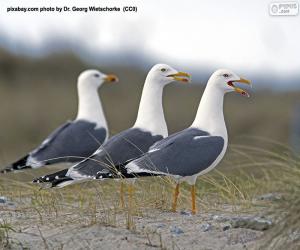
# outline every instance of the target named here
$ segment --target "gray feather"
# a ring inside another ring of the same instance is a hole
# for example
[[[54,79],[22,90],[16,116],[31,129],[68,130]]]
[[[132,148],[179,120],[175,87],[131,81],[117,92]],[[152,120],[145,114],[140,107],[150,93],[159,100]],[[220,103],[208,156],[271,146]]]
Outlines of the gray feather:
[[[134,159],[141,156],[157,141],[162,139],[163,137],[159,135],[154,136],[149,132],[143,131],[137,128],[131,128],[120,133],[112,137],[97,150],[96,154],[73,167],[68,175],[72,177],[72,173],[76,172],[77,175],[90,176],[96,176],[98,171],[102,171],[108,169],[114,169],[114,167],[123,164],[129,160]]]
[[[191,176],[200,172],[207,168],[215,161],[222,151],[224,146],[224,139],[220,136],[210,136],[207,132],[196,129],[190,128],[165,139],[159,142],[154,146],[142,157],[134,161],[126,166],[129,168],[134,165],[138,166],[141,170],[154,171],[168,174],[184,176]]]
[[[45,164],[51,164],[61,162],[76,162],[80,161],[83,157],[85,158],[91,155],[104,141],[106,137],[107,133],[106,129],[102,128],[96,128],[96,123],[94,123],[82,120],[78,120],[73,122],[68,122],[61,126],[48,136],[41,145],[37,149],[30,153],[30,157],[34,158],[35,161],[42,162]]]

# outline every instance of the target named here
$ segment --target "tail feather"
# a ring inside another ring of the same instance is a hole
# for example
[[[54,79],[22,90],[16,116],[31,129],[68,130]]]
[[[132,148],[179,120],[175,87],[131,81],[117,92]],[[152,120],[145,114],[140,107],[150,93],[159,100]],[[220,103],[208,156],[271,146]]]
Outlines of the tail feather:
[[[0,173],[4,174],[5,173],[18,171],[26,169],[29,169],[33,167],[27,165],[27,160],[29,156],[30,155],[27,155],[23,157],[17,161],[6,167],[2,170],[0,170]]]
[[[52,188],[57,187],[61,188],[74,183],[77,183],[87,181],[92,179],[90,178],[74,179],[68,176],[67,175],[69,169],[65,169],[54,173],[39,177],[33,180],[33,183],[46,184],[51,184],[48,187]],[[102,171],[97,172],[93,179],[119,179],[126,178],[126,179],[142,177],[151,176],[158,176],[159,174],[148,173],[144,172],[138,173],[128,173],[126,167],[125,169],[126,164],[130,162],[130,160],[122,164],[118,165],[114,171],[106,169]]]

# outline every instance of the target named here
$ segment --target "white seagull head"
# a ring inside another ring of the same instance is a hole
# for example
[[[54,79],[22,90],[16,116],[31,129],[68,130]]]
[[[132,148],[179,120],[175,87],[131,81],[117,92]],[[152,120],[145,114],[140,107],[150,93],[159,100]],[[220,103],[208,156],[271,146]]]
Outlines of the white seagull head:
[[[232,71],[227,69],[220,69],[216,71],[215,71],[210,78],[209,84],[217,87],[226,93],[228,92],[232,92],[234,91],[244,96],[249,97],[249,94],[244,90],[240,88],[235,86],[235,83],[240,83],[247,84],[251,86],[251,82],[250,81],[239,76]]]
[[[78,83],[81,84],[87,85],[91,87],[98,88],[105,82],[117,82],[118,80],[118,78],[114,75],[111,74],[107,75],[97,70],[91,69],[90,70],[86,70],[81,73],[78,78]]]
[[[170,66],[166,64],[155,64],[149,72],[147,78],[150,78],[152,81],[157,82],[163,85],[163,86],[168,84],[174,81],[178,81],[184,83],[186,83],[190,82],[191,77],[189,74],[184,72],[180,72],[176,70]]]

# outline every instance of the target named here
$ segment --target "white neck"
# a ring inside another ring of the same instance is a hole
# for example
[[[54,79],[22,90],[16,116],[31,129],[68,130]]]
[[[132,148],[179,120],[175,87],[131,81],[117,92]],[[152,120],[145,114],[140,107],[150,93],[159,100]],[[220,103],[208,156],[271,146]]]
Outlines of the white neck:
[[[163,89],[164,85],[162,83],[156,82],[151,77],[147,76],[144,86],[140,103],[136,122],[134,126],[151,132],[153,136],[154,135],[161,135],[164,137],[168,137],[168,132],[167,125],[165,120],[162,102]]]
[[[220,89],[211,84],[208,83],[206,88],[201,99],[195,119],[191,127],[195,127],[208,132],[212,135],[222,136],[227,139],[227,132],[223,112],[224,92]]]
[[[78,109],[78,113],[76,119],[81,119],[86,120],[97,123],[97,127],[103,127],[107,129],[107,124],[102,106],[97,90],[97,86],[92,86],[87,83],[83,82],[78,82],[78,96],[79,100]]]

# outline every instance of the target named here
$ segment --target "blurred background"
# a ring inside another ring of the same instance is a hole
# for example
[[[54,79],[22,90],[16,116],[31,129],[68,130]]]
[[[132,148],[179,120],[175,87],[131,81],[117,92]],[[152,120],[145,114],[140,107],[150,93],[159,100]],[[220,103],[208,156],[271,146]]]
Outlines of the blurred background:
[[[259,0],[243,2],[235,0],[223,1],[162,1],[158,2],[136,0],[126,1],[61,1],[55,0],[51,1],[33,0],[26,1],[2,0],[0,6],[0,164],[5,165],[37,146],[52,130],[67,120],[75,117],[77,110],[77,95],[76,82],[78,74],[85,69],[96,68],[106,73],[113,73],[119,76],[120,80],[119,84],[106,84],[99,91],[112,135],[131,126],[135,121],[140,97],[145,77],[152,65],[160,62],[167,63],[180,70],[192,73],[193,83],[189,85],[172,84],[166,88],[164,99],[165,111],[170,133],[180,130],[190,125],[193,120],[202,93],[209,75],[219,68],[229,68],[253,82],[253,88],[249,91],[252,97],[248,99],[232,93],[226,96],[225,103],[225,117],[231,144],[262,144],[254,138],[263,138],[291,146],[300,151],[300,30],[300,16],[270,16],[268,10],[270,1]],[[85,13],[77,12],[63,13],[36,13],[6,12],[7,7],[32,7],[51,6],[85,7],[90,6],[119,6],[133,5],[138,7],[138,13],[115,13],[111,12]]]

